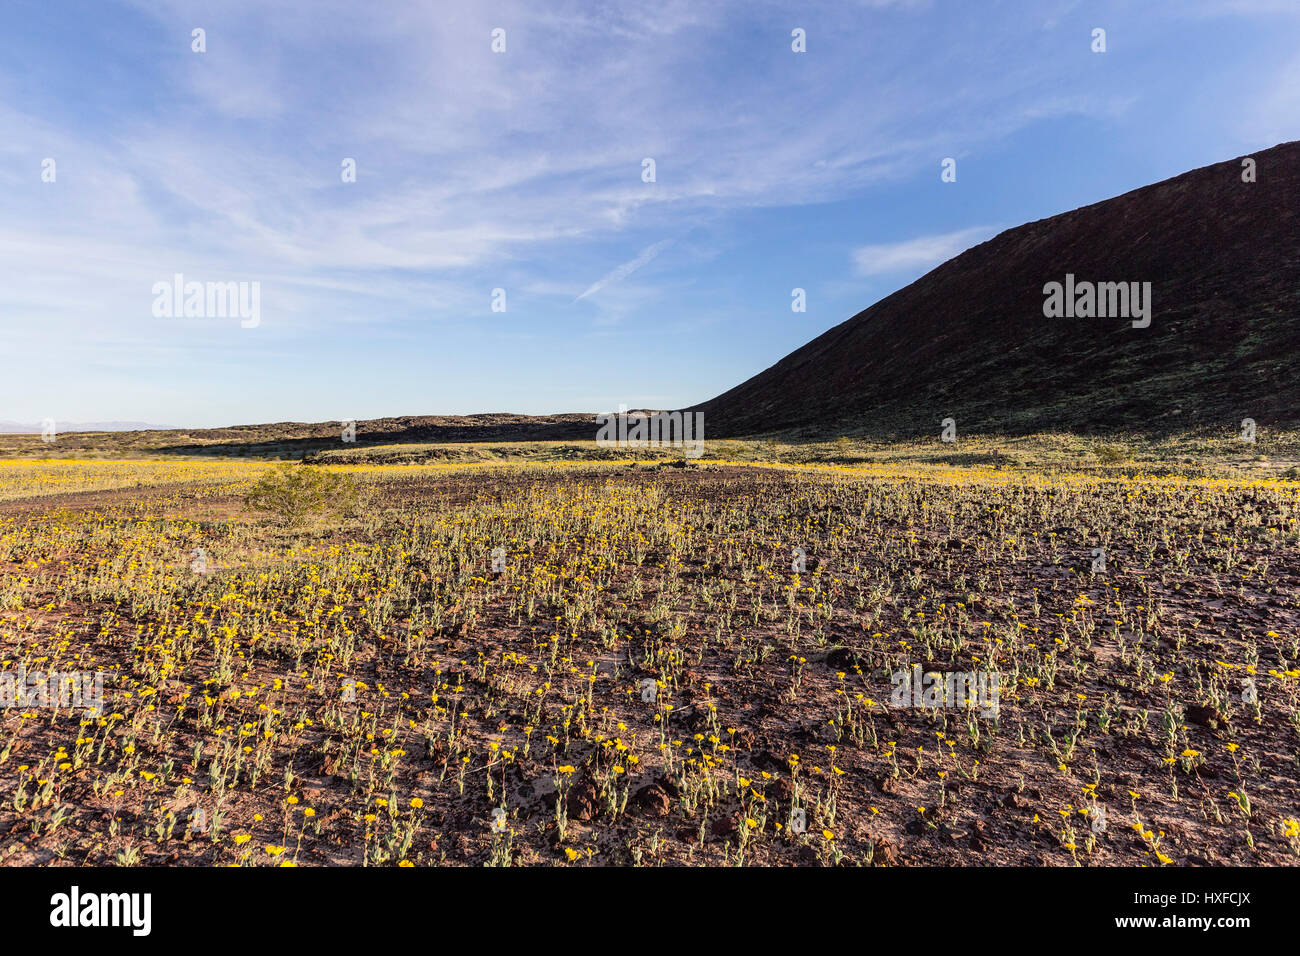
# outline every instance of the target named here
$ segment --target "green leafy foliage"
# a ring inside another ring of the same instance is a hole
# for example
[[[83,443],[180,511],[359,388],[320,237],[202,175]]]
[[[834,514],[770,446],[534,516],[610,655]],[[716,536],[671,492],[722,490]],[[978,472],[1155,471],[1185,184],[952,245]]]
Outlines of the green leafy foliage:
[[[252,487],[245,498],[246,509],[269,515],[289,526],[296,526],[312,518],[330,514],[344,516],[354,513],[361,504],[360,489],[351,475],[329,472],[315,467],[299,465],[286,465],[266,472]]]

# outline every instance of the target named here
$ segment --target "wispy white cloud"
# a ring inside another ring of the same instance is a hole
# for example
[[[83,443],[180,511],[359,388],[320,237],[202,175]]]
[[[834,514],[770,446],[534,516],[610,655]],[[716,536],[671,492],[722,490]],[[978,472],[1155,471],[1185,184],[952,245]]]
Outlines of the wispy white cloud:
[[[934,267],[994,235],[996,230],[991,227],[979,226],[943,234],[920,237],[891,243],[865,245],[854,250],[853,259],[858,275],[883,275],[902,272],[914,272]]]
[[[1258,95],[1242,98],[1238,130],[1245,141],[1266,144],[1293,140],[1300,137],[1300,56],[1283,65],[1270,82],[1257,85]]]
[[[1176,6],[1172,12],[1183,15],[1204,16],[1282,16],[1294,18],[1300,17],[1300,5],[1290,0],[1194,0],[1186,4]]]
[[[582,300],[597,293],[609,285],[620,282],[656,258],[662,250],[672,244],[673,239],[665,239],[648,246],[635,258],[622,264],[599,279],[578,295],[574,301]]]
[[[87,135],[83,151],[102,175],[117,174],[131,183],[132,211],[144,228],[171,221],[174,245],[189,248],[196,242],[303,269],[466,269],[519,260],[558,240],[608,237],[636,225],[649,229],[691,214],[718,215],[737,209],[830,200],[883,179],[911,175],[920,163],[1058,110],[1051,104],[976,123],[962,96],[937,100],[898,78],[919,68],[888,54],[868,63],[825,49],[816,55],[817,70],[792,70],[781,18],[772,13],[772,66],[735,86],[717,66],[725,22],[742,8],[728,0],[675,2],[646,11],[563,2],[544,10],[521,2],[446,11],[418,3],[394,3],[381,18],[362,16],[351,2],[262,5],[236,0],[214,15],[205,3],[174,0],[141,5],[181,50],[179,63],[196,103],[157,123],[145,113],[111,142]],[[341,81],[322,63],[334,49],[370,67]],[[208,53],[188,53],[189,29],[200,23],[208,29]],[[359,183],[344,188],[337,177],[343,156],[357,158]],[[508,53],[491,54],[488,33],[497,24],[507,28]],[[658,183],[642,183],[639,164],[645,155],[657,158]],[[890,94],[866,99],[841,94],[866,83]],[[568,52],[576,36],[585,38],[583,66],[575,70]],[[997,97],[1033,83],[1031,75],[1009,76]],[[823,38],[840,24],[821,10]],[[929,115],[942,133],[916,135]],[[131,242],[119,228],[114,241]]]
[[[691,228],[713,229],[723,246],[780,242],[773,233],[744,234],[755,221],[788,224],[787,212],[825,202],[838,215],[883,183],[909,189],[925,175],[935,186],[941,157],[977,157],[1036,124],[1081,118],[1112,129],[1140,114],[1147,90],[1129,78],[1119,57],[1080,66],[1061,52],[1087,43],[1044,33],[1042,17],[1056,16],[1061,31],[1074,30],[1074,0],[1007,0],[987,10],[926,0],[811,0],[794,14],[774,0],[663,0],[650,6],[575,0],[496,0],[491,4],[385,3],[381,15],[354,0],[124,0],[121,7],[88,4],[88,27],[62,41],[115,89],[103,104],[54,58],[0,59],[0,306],[10,340],[57,341],[69,391],[107,395],[115,378],[90,376],[111,341],[119,360],[155,372],[185,352],[199,377],[203,357],[229,345],[227,329],[159,325],[149,312],[152,283],[180,271],[199,280],[259,280],[264,284],[262,338],[284,334],[277,348],[312,339],[347,354],[346,335],[357,324],[441,328],[485,316],[493,287],[509,289],[511,311],[500,324],[548,304],[547,328],[575,316],[583,331],[611,335],[674,296],[695,308],[743,311],[742,297],[769,276],[747,272],[746,251],[697,283],[702,257],[686,247]],[[933,265],[981,237],[965,223],[999,215],[956,205],[936,229],[952,233],[857,249],[852,259],[860,275],[885,275]],[[1282,89],[1261,100],[1252,128],[1286,130],[1296,98]],[[1187,0],[1205,12],[1281,13],[1294,0]],[[1135,11],[1124,34],[1129,50],[1160,32],[1161,16]],[[35,364],[12,370],[17,389],[54,393],[52,377]],[[909,210],[891,212],[861,241],[908,232]],[[125,409],[71,409],[67,417],[142,417]],[[58,184],[39,183],[39,162],[45,155],[58,159]],[[673,256],[631,278],[668,247],[663,235],[681,236]],[[808,29],[808,53],[790,51],[790,29]],[[208,53],[190,52],[190,30],[206,28]],[[343,157],[357,159],[357,183],[340,182]],[[491,53],[490,31],[507,30],[507,53]],[[641,181],[642,158],[657,160],[657,182]],[[1216,114],[1241,115],[1240,103],[1226,101]],[[97,30],[96,16],[111,18],[117,29]]]

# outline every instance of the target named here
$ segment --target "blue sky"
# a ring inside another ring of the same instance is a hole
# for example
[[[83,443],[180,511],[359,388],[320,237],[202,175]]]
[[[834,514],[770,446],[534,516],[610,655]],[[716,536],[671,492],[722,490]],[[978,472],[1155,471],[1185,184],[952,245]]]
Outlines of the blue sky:
[[[716,0],[354,3],[350,0],[72,2],[7,0],[0,18],[0,420],[139,420],[188,426],[494,411],[538,413],[688,405],[726,390],[946,259],[996,232],[1300,136],[1300,4],[1293,0],[843,0],[795,3]],[[260,282],[260,321],[155,316],[153,285],[179,272],[192,282]],[[940,182],[943,158],[957,159],[957,182]],[[806,312],[791,311],[792,288],[806,289]],[[1106,53],[1091,52],[1093,29],[1106,29]],[[341,181],[343,159],[356,159],[356,183]],[[206,30],[206,53],[192,51],[192,29]],[[806,53],[791,51],[793,29],[806,31]],[[655,159],[656,182],[642,182],[643,158]],[[491,50],[493,29],[505,29],[505,53]],[[506,312],[491,311],[496,288],[506,291]],[[55,159],[55,182],[42,182],[44,159]]]

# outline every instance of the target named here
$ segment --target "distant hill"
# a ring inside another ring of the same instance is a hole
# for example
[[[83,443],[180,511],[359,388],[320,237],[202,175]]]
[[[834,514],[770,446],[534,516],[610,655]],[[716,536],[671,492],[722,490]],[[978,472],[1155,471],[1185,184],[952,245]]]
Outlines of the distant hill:
[[[156,425],[140,422],[103,422],[77,423],[56,421],[55,428],[57,433],[74,432],[112,432],[174,430],[177,426],[165,425]],[[0,433],[9,434],[40,434],[43,426],[39,423],[20,423],[9,421],[0,421]]]
[[[1216,164],[1073,211],[1011,229],[953,259],[808,343],[765,371],[692,410],[705,412],[706,433],[713,437],[792,432],[812,437],[854,433],[897,438],[938,434],[942,418],[953,417],[961,429],[1015,433],[1048,431],[1160,433],[1238,427],[1243,418],[1295,428],[1300,417],[1300,143],[1292,142],[1253,154],[1257,182],[1243,182],[1242,158]],[[1134,328],[1128,318],[1045,318],[1045,283],[1065,283],[1067,273],[1088,282],[1150,282],[1154,307],[1149,328]]]
[[[569,413],[545,416],[533,416],[511,413],[488,413],[468,416],[405,416],[355,421],[355,442],[343,442],[344,423],[340,421],[313,423],[286,422],[216,428],[125,431],[100,429],[96,435],[91,428],[58,427],[56,442],[48,446],[28,437],[0,440],[0,455],[91,451],[109,454],[159,454],[261,456],[275,458],[298,458],[321,451],[341,449],[357,450],[372,445],[465,442],[594,440],[597,429],[593,413]]]

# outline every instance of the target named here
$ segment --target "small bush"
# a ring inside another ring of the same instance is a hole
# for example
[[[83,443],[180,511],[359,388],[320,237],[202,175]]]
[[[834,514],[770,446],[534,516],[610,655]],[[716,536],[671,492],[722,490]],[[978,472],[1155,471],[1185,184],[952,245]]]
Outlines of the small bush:
[[[1098,461],[1104,464],[1113,464],[1124,460],[1126,456],[1120,447],[1112,445],[1102,445],[1097,448],[1095,453]]]
[[[245,496],[245,507],[250,510],[267,514],[290,526],[296,526],[309,518],[329,513],[345,516],[356,511],[360,504],[360,491],[354,478],[350,475],[330,473],[312,466],[286,465],[264,473]]]

